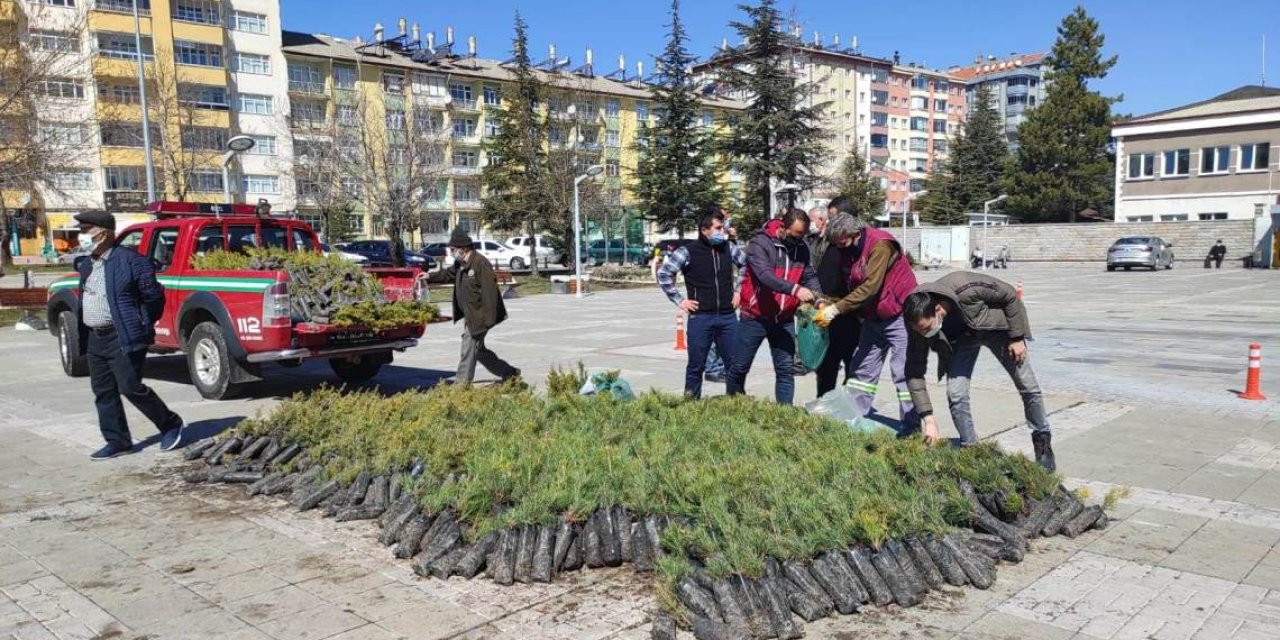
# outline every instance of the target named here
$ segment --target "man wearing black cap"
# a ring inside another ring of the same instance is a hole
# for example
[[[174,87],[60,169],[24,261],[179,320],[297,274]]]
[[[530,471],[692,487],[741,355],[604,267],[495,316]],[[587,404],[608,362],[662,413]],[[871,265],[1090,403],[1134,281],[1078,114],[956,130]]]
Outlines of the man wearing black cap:
[[[91,380],[100,427],[107,444],[90,456],[95,460],[102,460],[133,452],[133,445],[121,397],[126,398],[160,429],[162,450],[171,450],[181,445],[183,422],[141,379],[148,347],[155,341],[154,324],[164,311],[164,290],[156,279],[153,265],[130,248],[114,246],[115,217],[105,212],[87,212],[74,216],[80,227],[79,246],[90,254],[75,265],[80,277],[81,302],[79,311],[81,347],[87,354]]]
[[[460,229],[454,228],[449,243],[449,253],[453,264],[440,272],[429,276],[430,282],[450,282],[454,284],[452,304],[454,322],[463,321],[461,356],[454,384],[467,385],[472,383],[477,362],[503,381],[519,378],[521,371],[500,358],[484,344],[487,332],[507,318],[505,305],[500,294],[492,265],[483,255],[473,249],[473,242],[469,235]]]

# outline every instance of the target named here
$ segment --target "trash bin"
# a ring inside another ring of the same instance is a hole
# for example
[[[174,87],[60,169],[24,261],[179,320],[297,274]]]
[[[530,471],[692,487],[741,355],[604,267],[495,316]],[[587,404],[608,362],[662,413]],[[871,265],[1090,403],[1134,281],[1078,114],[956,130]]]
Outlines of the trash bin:
[[[570,276],[550,276],[551,294],[569,294],[569,284]]]

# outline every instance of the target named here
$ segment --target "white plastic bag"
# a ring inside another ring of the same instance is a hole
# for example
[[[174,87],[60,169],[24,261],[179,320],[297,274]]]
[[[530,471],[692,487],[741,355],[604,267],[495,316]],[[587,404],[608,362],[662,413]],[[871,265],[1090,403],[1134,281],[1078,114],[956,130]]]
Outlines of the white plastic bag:
[[[805,409],[812,414],[830,417],[845,422],[852,430],[868,433],[873,433],[879,431],[897,435],[891,427],[867,418],[860,413],[853,399],[853,394],[847,389],[841,386],[830,391],[819,398],[805,405]]]

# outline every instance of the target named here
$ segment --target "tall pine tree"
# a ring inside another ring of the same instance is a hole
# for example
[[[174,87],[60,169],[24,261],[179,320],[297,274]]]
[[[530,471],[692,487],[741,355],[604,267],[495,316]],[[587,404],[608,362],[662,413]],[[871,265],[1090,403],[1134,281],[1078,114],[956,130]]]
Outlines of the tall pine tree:
[[[714,168],[714,148],[711,133],[700,126],[699,116],[700,100],[689,71],[695,59],[688,51],[686,32],[679,15],[679,0],[672,0],[667,46],[656,61],[655,82],[651,90],[656,113],[660,114],[656,123],[643,130],[636,146],[638,157],[637,179],[632,188],[646,218],[656,223],[663,233],[675,231],[681,235],[696,228],[695,213],[705,206],[715,204],[720,196]]]
[[[976,92],[974,103],[970,106],[968,118],[960,133],[953,141],[947,165],[951,179],[952,194],[961,210],[959,213],[981,211],[983,203],[1000,195],[1002,187],[1001,181],[1008,161],[1008,149],[997,109],[993,102],[990,87],[983,83]]]
[[[795,57],[797,40],[785,31],[775,0],[760,0],[754,5],[739,5],[747,20],[730,23],[743,44],[725,53],[727,67],[722,77],[730,87],[744,96],[747,102],[746,109],[730,118],[732,132],[723,144],[723,150],[744,177],[744,224],[757,224],[768,218],[772,199],[771,182],[792,183],[807,191],[823,178],[817,173],[826,157],[824,144],[827,134],[820,124],[827,103],[814,103],[810,85],[801,81]]]
[[[847,197],[854,203],[861,214],[869,219],[883,212],[886,198],[879,179],[870,175],[867,170],[866,161],[856,148],[851,150],[838,168],[833,180],[833,195]]]
[[[527,25],[518,11],[515,17],[515,31],[509,68],[515,80],[502,97],[503,108],[490,116],[498,119],[499,131],[486,148],[492,160],[482,170],[481,183],[486,192],[483,204],[482,216],[491,227],[506,230],[521,230],[531,237],[552,224],[551,217],[560,213],[548,207],[543,194],[543,175],[546,155],[544,150],[545,124],[539,107],[544,88],[534,70],[528,48]],[[530,263],[536,275],[538,268],[535,243],[530,243]]]
[[[1052,68],[1047,75],[1048,88],[1044,102],[1031,112],[1018,131],[1020,146],[1006,179],[1008,194],[1007,211],[1029,222],[1074,221],[1078,212],[1090,207],[1105,214],[1112,211],[1113,160],[1107,150],[1112,120],[1111,107],[1118,99],[1105,97],[1088,87],[1091,80],[1104,78],[1117,61],[1116,55],[1104,59],[1101,52],[1105,39],[1097,22],[1086,13],[1083,7],[1077,7],[1058,27],[1058,37],[1045,63]]]

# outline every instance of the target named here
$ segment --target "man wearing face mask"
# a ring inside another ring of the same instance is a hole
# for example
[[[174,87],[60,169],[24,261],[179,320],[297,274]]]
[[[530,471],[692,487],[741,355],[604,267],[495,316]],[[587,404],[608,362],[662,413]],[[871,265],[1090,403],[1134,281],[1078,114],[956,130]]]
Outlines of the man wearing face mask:
[[[741,289],[741,314],[733,357],[730,361],[727,388],[730,394],[745,393],[745,380],[760,345],[768,340],[775,373],[775,398],[779,404],[792,404],[794,395],[795,340],[791,327],[796,311],[802,303],[815,303],[821,289],[804,240],[808,232],[809,220],[803,209],[791,208],[779,219],[771,220],[750,242],[747,249],[747,265]]]
[[[449,255],[453,263],[442,271],[428,275],[429,281],[435,283],[453,282],[452,315],[454,323],[463,321],[461,355],[454,384],[470,385],[473,380],[477,362],[504,381],[520,378],[521,371],[500,358],[484,344],[488,331],[505,320],[508,316],[499,290],[494,271],[489,261],[473,248],[473,240],[461,228],[454,228],[449,243]]]
[[[970,382],[978,354],[984,346],[995,355],[1010,377],[1021,396],[1026,420],[1031,429],[1036,462],[1052,472],[1056,467],[1050,431],[1040,388],[1029,361],[1026,343],[1031,337],[1026,307],[1009,284],[984,274],[957,271],[917,288],[904,302],[904,316],[911,330],[907,359],[907,376],[911,397],[922,418],[924,437],[935,442],[939,435],[925,380],[930,349],[938,353],[939,379],[946,375],[948,404],[963,445],[977,444],[978,438],[969,401]]]
[[[79,314],[82,347],[87,355],[91,383],[101,431],[107,445],[89,456],[94,460],[104,460],[132,452],[134,447],[121,398],[126,398],[157,427],[161,435],[161,449],[168,451],[182,445],[184,422],[141,380],[148,347],[155,341],[154,323],[161,318],[165,305],[164,290],[157,281],[153,264],[130,248],[114,246],[115,217],[105,212],[87,212],[74,216],[80,227],[79,246],[90,255],[77,261],[81,295]]]
[[[668,299],[687,314],[688,362],[686,367],[685,394],[694,399],[701,397],[703,377],[710,350],[714,347],[726,362],[732,362],[737,319],[735,313],[739,301],[738,280],[733,271],[745,267],[746,255],[735,243],[729,242],[723,213],[713,206],[699,213],[699,238],[678,248],[668,255],[657,275],[657,282]],[[676,285],[676,274],[684,274],[687,295],[682,295]]]

